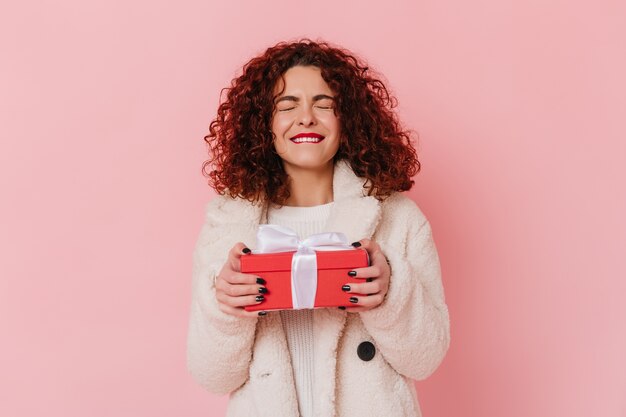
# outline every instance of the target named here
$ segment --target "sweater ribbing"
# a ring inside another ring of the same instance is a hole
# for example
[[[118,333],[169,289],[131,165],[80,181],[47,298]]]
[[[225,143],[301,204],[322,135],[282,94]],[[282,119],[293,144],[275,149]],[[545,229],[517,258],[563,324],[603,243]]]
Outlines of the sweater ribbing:
[[[313,386],[314,382],[313,373],[314,366],[313,359],[313,310],[305,309],[301,310],[284,310],[280,312],[290,354],[299,408],[301,417],[313,417]],[[270,208],[268,212],[268,223],[291,228],[298,234],[299,239],[303,239],[312,234],[323,232],[333,203],[309,207],[300,207],[284,206],[280,208]]]

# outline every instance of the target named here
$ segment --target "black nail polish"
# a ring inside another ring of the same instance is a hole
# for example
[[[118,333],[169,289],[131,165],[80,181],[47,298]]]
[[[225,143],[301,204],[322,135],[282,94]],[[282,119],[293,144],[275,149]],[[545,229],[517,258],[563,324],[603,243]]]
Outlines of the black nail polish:
[[[263,316],[267,315],[267,312],[265,311],[259,311],[258,314],[259,316]]]
[[[259,302],[264,300],[264,296],[263,295],[259,295],[255,297],[256,301]]]
[[[348,274],[349,276],[354,277],[357,275],[356,271],[349,271]]]
[[[367,278],[366,281],[367,282],[372,282],[373,280],[373,278],[369,277],[371,278]]]
[[[348,285],[343,285],[342,287],[342,291],[350,291],[350,288],[352,288]]]
[[[350,297],[349,301],[353,303],[358,303],[358,298],[354,297]]]
[[[256,279],[256,283],[261,285],[265,285],[266,283],[267,282],[263,279],[259,277],[257,278]]]
[[[344,306],[339,306],[338,308],[341,310],[346,310],[346,307]]]
[[[260,287],[259,289],[259,293],[264,294],[268,292],[267,288],[264,287]]]
[[[244,254],[248,254],[252,252],[251,251],[250,249],[246,247],[247,248],[242,249],[242,251]]]
[[[356,241],[358,242],[353,242],[351,245],[356,248],[360,247],[362,246],[360,242]]]

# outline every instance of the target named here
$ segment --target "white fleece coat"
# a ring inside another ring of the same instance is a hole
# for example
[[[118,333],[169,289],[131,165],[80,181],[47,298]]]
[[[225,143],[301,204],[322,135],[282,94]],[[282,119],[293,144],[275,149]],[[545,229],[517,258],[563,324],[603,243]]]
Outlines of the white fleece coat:
[[[335,165],[333,185],[334,203],[325,231],[344,232],[351,242],[366,238],[375,239],[389,260],[392,272],[388,294],[381,305],[367,312],[351,313],[337,309],[314,309],[314,391],[315,415],[319,417],[383,417],[422,416],[412,379],[421,380],[432,374],[442,361],[449,347],[449,317],[442,284],[439,259],[428,221],[413,201],[398,192],[382,202],[364,195],[363,179],[357,177],[344,161]],[[207,204],[205,222],[201,229],[193,256],[193,285],[188,340],[187,368],[197,382],[213,393],[230,393],[227,416],[236,417],[298,417],[298,405],[287,343],[278,312],[269,312],[266,317],[238,318],[220,312],[215,296],[214,279],[225,262],[229,249],[239,240],[254,249],[258,225],[267,218],[262,205],[254,205],[244,200],[219,195]],[[367,340],[375,346],[375,356],[366,362],[357,355],[357,347]]]

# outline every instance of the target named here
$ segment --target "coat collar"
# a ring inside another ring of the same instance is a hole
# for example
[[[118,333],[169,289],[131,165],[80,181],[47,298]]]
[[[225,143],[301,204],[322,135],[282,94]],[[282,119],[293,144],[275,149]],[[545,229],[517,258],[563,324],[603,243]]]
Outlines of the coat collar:
[[[356,176],[347,161],[338,161],[335,166],[333,181],[333,190],[334,202],[325,231],[344,232],[348,238],[352,242],[365,238],[370,238],[373,234],[380,217],[380,203],[375,197],[367,196],[367,190],[364,179]]]
[[[356,176],[347,161],[342,160],[335,164],[333,179],[333,193],[334,203],[324,231],[343,232],[351,242],[365,238],[371,238],[380,217],[380,203],[375,197],[367,196],[367,190],[364,179]],[[224,223],[246,223],[247,229],[257,229],[259,224],[267,221],[267,206],[262,203],[251,203],[245,199],[224,197],[219,216],[214,217],[216,221]],[[256,235],[240,237],[244,242],[252,247],[256,246]]]

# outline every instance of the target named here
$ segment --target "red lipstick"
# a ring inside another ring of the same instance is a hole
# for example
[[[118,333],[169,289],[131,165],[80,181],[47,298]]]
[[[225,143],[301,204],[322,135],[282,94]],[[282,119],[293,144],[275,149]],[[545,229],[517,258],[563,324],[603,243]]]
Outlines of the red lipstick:
[[[321,135],[316,133],[308,132],[303,132],[305,133],[300,133],[292,137],[291,139],[294,139],[302,137],[311,137],[319,139],[324,139],[324,136]]]

